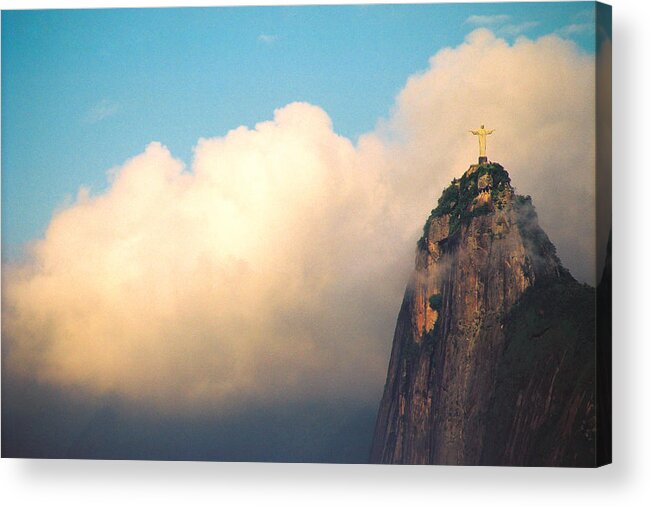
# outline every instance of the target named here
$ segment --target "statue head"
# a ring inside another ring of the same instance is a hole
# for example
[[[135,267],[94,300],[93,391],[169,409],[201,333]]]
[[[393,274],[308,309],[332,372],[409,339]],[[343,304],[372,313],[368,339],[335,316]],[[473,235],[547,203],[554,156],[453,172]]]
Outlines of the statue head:
[[[482,124],[480,128],[483,129],[484,129],[484,125]]]

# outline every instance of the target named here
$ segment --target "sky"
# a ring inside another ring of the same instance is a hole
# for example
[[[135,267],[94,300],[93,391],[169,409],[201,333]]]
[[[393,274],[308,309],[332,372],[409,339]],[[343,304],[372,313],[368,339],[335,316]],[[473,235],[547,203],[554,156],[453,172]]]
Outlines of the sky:
[[[334,130],[354,141],[390,114],[396,96],[408,76],[426,68],[428,57],[443,47],[459,45],[470,30],[485,25],[511,41],[520,34],[535,37],[556,31],[565,32],[588,51],[594,51],[594,38],[589,27],[589,6],[579,2],[558,4],[478,4],[269,7],[170,9],[4,11],[2,18],[2,111],[3,255],[16,255],[24,242],[42,236],[54,210],[64,205],[83,185],[98,193],[107,187],[106,171],[140,152],[150,141],[160,141],[188,165],[198,138],[224,135],[231,129],[269,119],[276,108],[297,100],[321,106],[332,118]]]
[[[506,166],[519,193],[532,195],[542,225],[558,249],[559,256],[578,280],[593,284],[596,278],[594,202],[595,192],[595,32],[593,4],[488,4],[2,12],[2,110],[3,408],[3,453],[50,456],[365,462],[386,368],[395,321],[423,224],[443,188],[476,160],[476,140],[466,131],[483,123],[496,130],[488,145],[488,156]],[[609,38],[601,37],[597,54],[609,55]]]

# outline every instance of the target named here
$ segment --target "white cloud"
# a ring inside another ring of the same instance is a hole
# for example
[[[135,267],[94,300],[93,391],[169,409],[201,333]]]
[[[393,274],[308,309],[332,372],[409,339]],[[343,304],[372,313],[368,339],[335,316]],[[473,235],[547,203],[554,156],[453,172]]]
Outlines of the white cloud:
[[[500,14],[498,15],[471,15],[466,19],[466,23],[478,25],[492,25],[501,24],[509,21],[511,16],[504,14]]]
[[[172,411],[216,408],[229,411],[253,402],[345,397],[360,399],[376,394],[383,384],[392,333],[419,231],[444,186],[477,158],[475,140],[466,131],[482,123],[497,130],[489,140],[488,155],[508,168],[519,191],[532,194],[543,224],[571,270],[585,278],[592,276],[594,235],[594,58],[584,54],[571,42],[552,35],[533,41],[522,37],[512,46],[483,29],[473,32],[460,47],[444,49],[431,58],[429,69],[410,78],[397,98],[394,114],[356,144],[334,132],[328,115],[318,107],[298,102],[276,110],[273,120],[233,130],[223,137],[199,140],[191,168],[186,168],[157,142],[115,171],[109,191],[95,197],[82,190],[74,204],[56,214],[26,264],[5,266],[3,282],[3,351],[7,373],[32,376],[43,382],[96,395],[112,393],[125,400]]]

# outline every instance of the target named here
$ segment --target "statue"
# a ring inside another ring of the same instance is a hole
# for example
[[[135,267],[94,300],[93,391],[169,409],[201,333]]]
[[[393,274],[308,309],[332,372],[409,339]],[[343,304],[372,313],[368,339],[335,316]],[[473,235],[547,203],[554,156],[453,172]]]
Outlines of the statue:
[[[488,130],[484,128],[484,124],[480,126],[482,127],[478,130],[470,130],[471,133],[478,136],[479,144],[479,164],[486,163],[488,160],[486,154],[486,136],[492,134],[495,130]]]

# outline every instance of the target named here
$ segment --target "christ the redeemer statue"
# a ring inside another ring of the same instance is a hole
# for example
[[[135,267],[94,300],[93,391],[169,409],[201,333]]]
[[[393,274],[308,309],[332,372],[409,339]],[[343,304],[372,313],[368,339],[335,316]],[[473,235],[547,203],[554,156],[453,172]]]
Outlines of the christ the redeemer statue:
[[[488,130],[484,128],[483,124],[479,130],[470,130],[471,134],[478,136],[479,144],[479,164],[486,163],[488,160],[486,154],[486,137],[494,132],[494,130]]]

